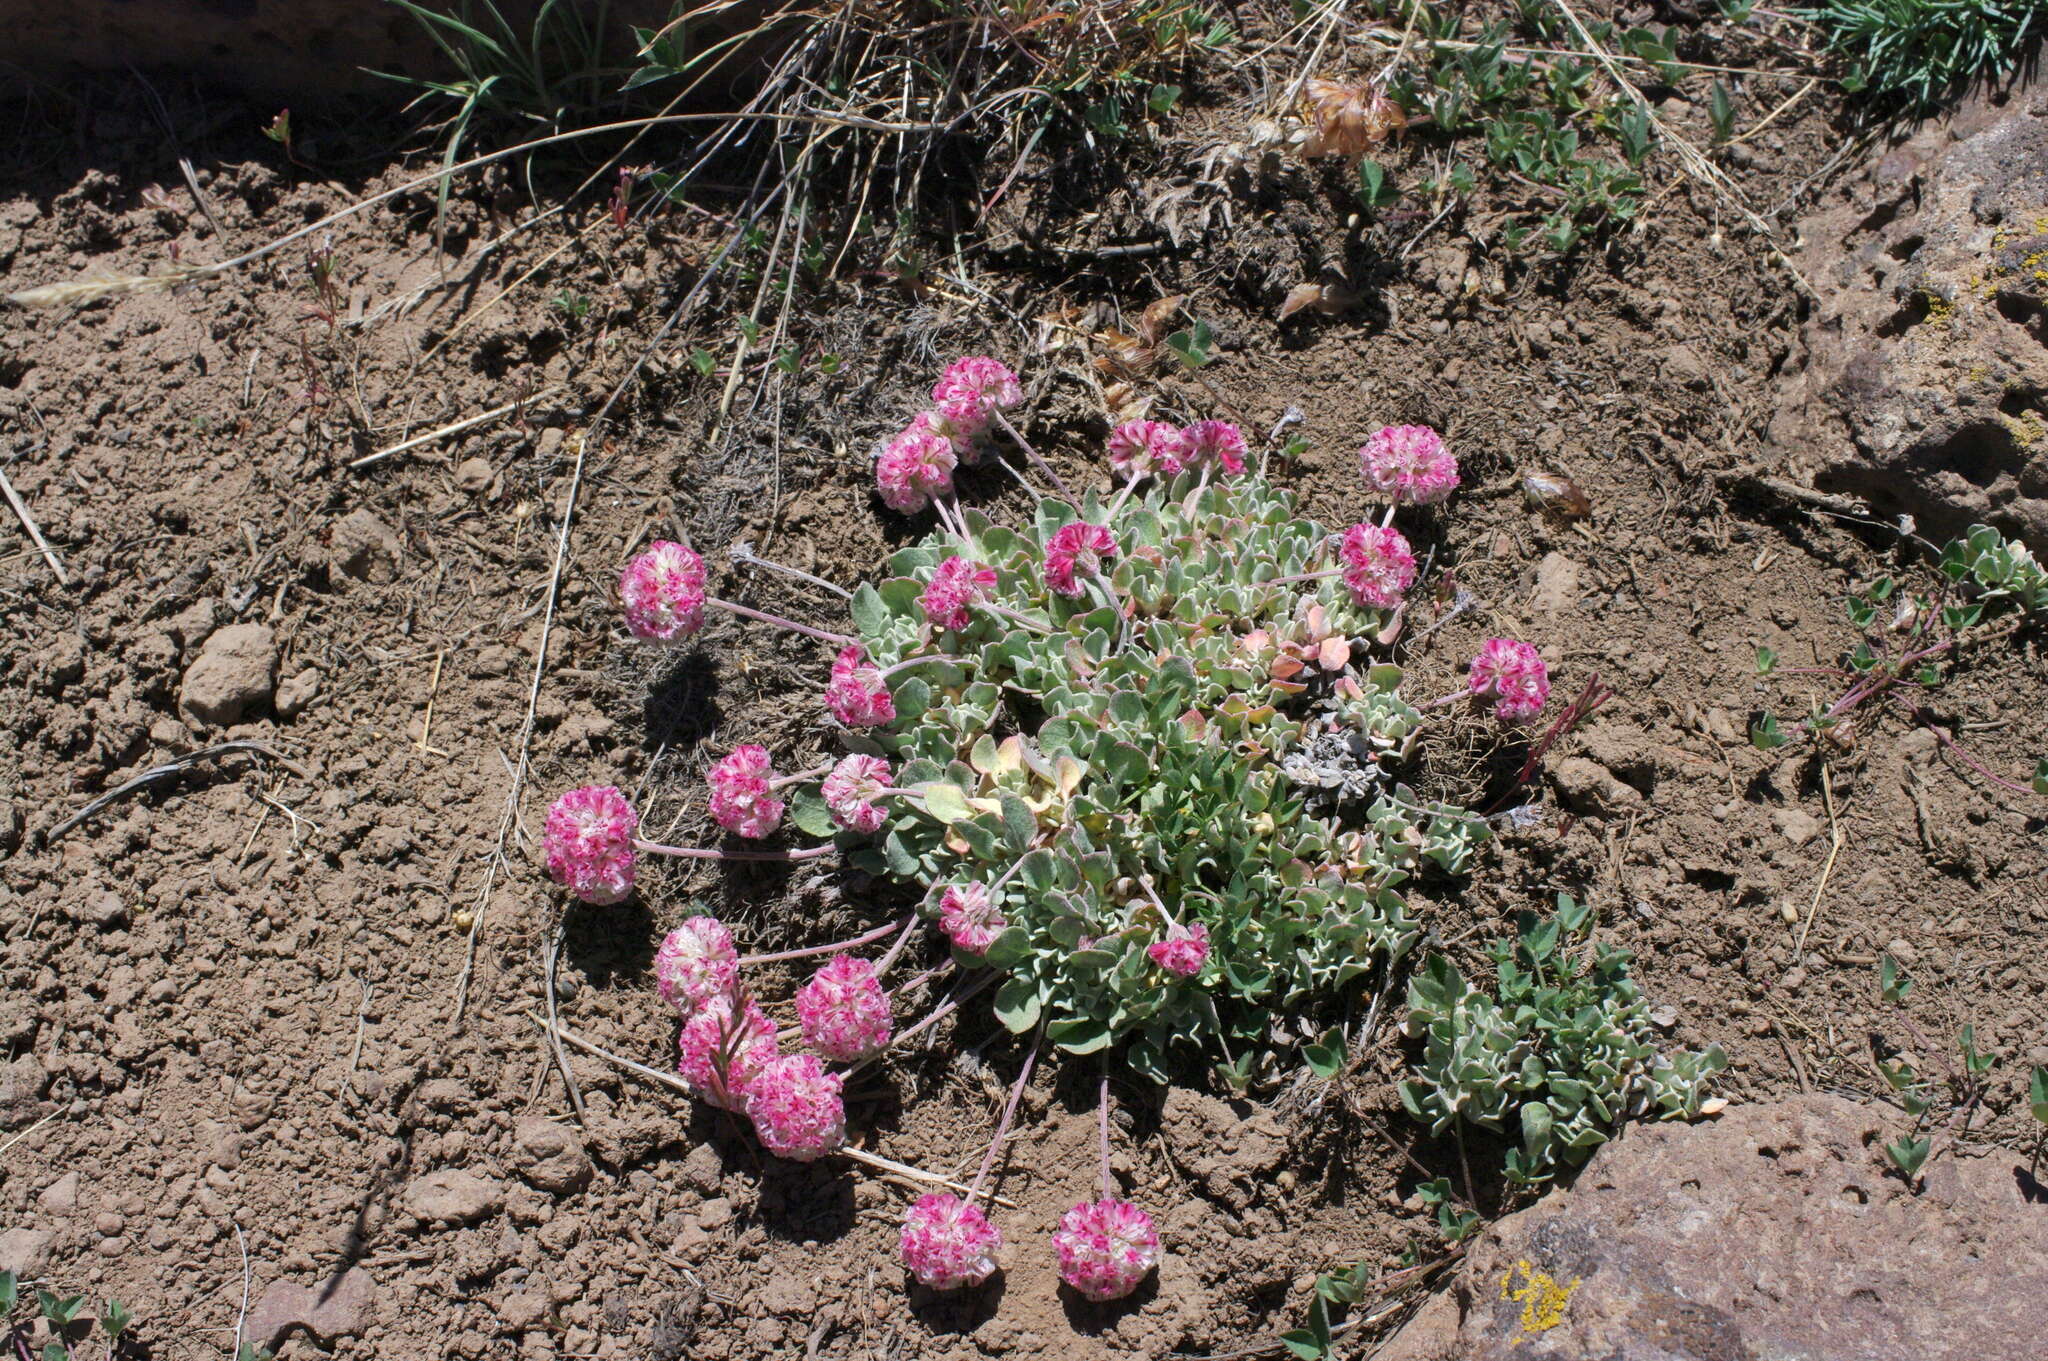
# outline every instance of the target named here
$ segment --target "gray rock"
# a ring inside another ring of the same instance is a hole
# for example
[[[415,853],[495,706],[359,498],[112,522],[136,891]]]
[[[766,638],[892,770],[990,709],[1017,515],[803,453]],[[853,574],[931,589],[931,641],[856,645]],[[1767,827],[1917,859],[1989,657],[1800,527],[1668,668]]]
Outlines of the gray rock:
[[[19,1228],[0,1233],[0,1270],[12,1271],[19,1277],[39,1276],[47,1262],[52,1235],[48,1232]]]
[[[2028,1203],[2026,1155],[2004,1151],[1959,1160],[1942,1150],[1917,1195],[1889,1170],[1879,1145],[1902,1129],[1894,1112],[1819,1094],[1731,1110],[1713,1123],[1641,1126],[1600,1149],[1573,1185],[1494,1225],[1472,1245],[1453,1285],[1430,1301],[1378,1356],[1384,1361],[1579,1361],[1596,1356],[1641,1361],[1830,1361],[1851,1358],[1965,1361],[2038,1355],[2048,1328],[2048,1240],[2041,1205]]]
[[[2048,546],[2048,421],[2040,396],[2048,387],[2048,253],[2041,206],[2048,203],[2048,82],[2037,78],[1998,103],[1982,93],[1966,100],[1952,118],[1930,120],[1800,226],[1809,247],[1799,264],[1822,297],[1800,332],[1769,436],[1788,468],[1823,488],[1865,495],[1884,513],[1910,512],[1939,538],[1973,521],[1992,522]]]
[[[38,1196],[37,1205],[47,1214],[54,1216],[68,1216],[76,1210],[79,1197],[79,1177],[76,1171],[67,1173],[44,1189]]]
[[[279,718],[289,719],[295,717],[306,709],[319,694],[323,677],[318,669],[306,668],[285,679],[278,685],[274,702]]]
[[[30,1123],[42,1114],[42,1096],[48,1084],[48,1074],[34,1054],[24,1054],[0,1068],[0,1130]]]
[[[543,1117],[528,1117],[520,1119],[514,1130],[514,1149],[510,1163],[519,1176],[538,1189],[559,1195],[579,1190],[589,1182],[593,1169],[592,1162],[575,1133],[564,1126]]]
[[[276,636],[267,626],[252,623],[227,626],[211,635],[185,674],[179,698],[180,709],[189,720],[223,726],[238,722],[248,711],[268,705],[274,689],[277,660]]]
[[[550,1313],[552,1306],[545,1293],[536,1289],[510,1295],[499,1307],[499,1322],[501,1332],[517,1334],[542,1325]]]
[[[425,1222],[452,1225],[469,1224],[498,1212],[503,1207],[503,1189],[498,1183],[461,1170],[443,1170],[430,1173],[414,1181],[407,1187],[404,1197],[405,1208],[415,1217]]]
[[[1552,770],[1551,775],[1567,807],[1578,813],[1606,817],[1625,815],[1642,807],[1645,800],[1640,792],[1620,779],[1604,766],[1586,757],[1572,756],[1559,761]]]
[[[284,1280],[274,1281],[250,1307],[244,1330],[246,1340],[273,1350],[293,1329],[303,1328],[324,1343],[362,1334],[370,1318],[376,1284],[362,1267],[356,1267],[311,1287]]]
[[[1545,555],[1536,568],[1534,585],[1530,602],[1531,609],[1539,613],[1554,613],[1572,608],[1583,590],[1584,569],[1580,564],[1561,553],[1553,551]]]
[[[128,908],[119,893],[112,890],[103,890],[87,894],[76,910],[77,918],[104,931],[118,928],[128,921]]]
[[[346,576],[376,584],[387,584],[396,579],[398,566],[403,554],[402,544],[395,532],[371,510],[362,507],[334,524],[331,537],[331,563]]]
[[[471,457],[458,464],[454,473],[454,479],[458,488],[469,493],[478,493],[488,488],[494,475],[491,464],[483,457]]]

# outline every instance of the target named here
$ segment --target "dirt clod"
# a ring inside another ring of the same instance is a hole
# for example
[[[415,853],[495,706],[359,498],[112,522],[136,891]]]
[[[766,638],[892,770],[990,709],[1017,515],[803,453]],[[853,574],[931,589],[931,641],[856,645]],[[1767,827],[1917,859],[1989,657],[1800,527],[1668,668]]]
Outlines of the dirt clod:
[[[267,705],[272,697],[277,663],[277,643],[273,631],[263,624],[233,624],[212,634],[185,673],[179,696],[179,708],[189,719],[199,723],[223,726],[235,723],[251,711]]]

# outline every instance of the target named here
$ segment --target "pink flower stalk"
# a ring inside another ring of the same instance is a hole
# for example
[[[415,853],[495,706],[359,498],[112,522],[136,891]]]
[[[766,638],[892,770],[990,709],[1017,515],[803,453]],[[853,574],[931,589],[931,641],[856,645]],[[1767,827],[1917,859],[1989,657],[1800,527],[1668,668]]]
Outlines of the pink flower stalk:
[[[892,772],[887,761],[877,757],[855,754],[842,758],[821,782],[821,794],[834,821],[841,826],[866,834],[877,832],[886,820],[886,813],[879,801],[889,784]]]
[[[707,575],[702,558],[686,546],[670,541],[658,541],[630,561],[620,574],[619,591],[627,627],[637,637],[669,643],[694,634],[701,628]]]
[[[1534,647],[1525,642],[1491,637],[1486,641],[1471,662],[1468,677],[1468,691],[1475,699],[1490,696],[1496,698],[1495,715],[1500,721],[1511,723],[1533,718],[1544,708],[1549,692],[1547,667]]]
[[[920,605],[932,627],[957,631],[968,628],[972,621],[970,606],[986,599],[997,584],[998,578],[994,568],[956,554],[940,563],[920,598]]]
[[[1118,1300],[1132,1293],[1159,1261],[1160,1240],[1149,1215],[1130,1202],[1106,1196],[1099,1201],[1078,1203],[1064,1215],[1054,1237],[1061,1279],[1092,1301]]]
[[[876,461],[877,487],[885,504],[906,514],[923,510],[932,498],[952,493],[952,475],[960,459],[949,433],[942,428],[935,414],[927,411],[916,418],[886,446]]]
[[[1021,384],[1016,374],[998,361],[988,357],[970,356],[958,359],[950,365],[932,390],[932,398],[939,415],[963,429],[977,432],[988,427],[992,411],[1012,409],[1022,401]]]
[[[1417,504],[1432,504],[1446,499],[1460,483],[1458,464],[1439,435],[1428,426],[1408,425],[1382,428],[1374,433],[1360,449],[1362,477],[1373,489],[1396,500]]]
[[[846,1137],[841,1075],[826,1072],[815,1055],[797,1054],[775,1058],[764,1064],[746,1088],[745,1109],[764,1147],[777,1156],[807,1163],[843,1147]]]
[[[598,905],[616,904],[631,894],[636,872],[634,837],[638,827],[637,814],[617,787],[586,786],[563,793],[551,806],[545,822],[543,843],[547,873],[582,901]]]
[[[1077,522],[1065,526],[1055,532],[1046,545],[1044,575],[1047,587],[1063,595],[1079,598],[1084,592],[1079,578],[1100,575],[1105,560],[1119,550],[1112,532],[1100,525]]]
[[[774,774],[770,754],[759,745],[742,745],[713,765],[707,775],[710,787],[710,814],[722,829],[756,840],[771,835],[780,824],[786,805],[772,795],[769,783]]]
[[[878,1053],[887,1045],[893,1033],[891,1010],[872,963],[863,958],[840,954],[821,966],[796,995],[795,1005],[805,1041],[821,1055],[834,1061],[852,1063]]]
[[[905,1266],[921,1284],[936,1290],[950,1290],[983,1284],[996,1270],[995,1253],[1001,1249],[1002,1235],[979,1208],[949,1193],[930,1193],[920,1198],[907,1212],[900,1239],[900,1256]]]
[[[841,650],[833,664],[825,702],[835,718],[846,727],[882,726],[894,722],[896,713],[892,695],[879,669],[869,660],[860,646],[852,645]]]
[[[1007,920],[993,902],[987,886],[971,882],[949,887],[942,896],[940,908],[940,927],[956,947],[970,955],[983,955],[1008,926]]]
[[[1359,522],[1345,532],[1339,551],[1344,581],[1359,605],[1387,609],[1397,607],[1417,577],[1417,565],[1407,539],[1396,529]]]
[[[1190,926],[1173,925],[1166,935],[1147,947],[1147,955],[1153,963],[1168,972],[1184,977],[1192,977],[1200,973],[1209,952],[1209,938],[1206,926],[1198,921]]]
[[[1236,424],[1218,420],[1202,420],[1185,427],[1179,433],[1187,452],[1187,466],[1199,468],[1212,461],[1219,466],[1224,474],[1232,476],[1241,475],[1246,467],[1247,445],[1242,433]]]
[[[727,993],[710,997],[683,1026],[678,1039],[678,1073],[702,1099],[729,1110],[741,1110],[750,1087],[763,1067],[778,1056],[777,1027],[749,997],[736,1015],[733,994]]]
[[[1127,480],[1133,480],[1154,472],[1170,474],[1179,472],[1189,464],[1189,447],[1180,430],[1167,423],[1148,420],[1133,420],[1119,426],[1111,433],[1107,448],[1110,461],[1116,472]]]
[[[662,998],[687,1019],[715,997],[730,993],[738,980],[737,953],[730,931],[716,917],[697,914],[666,935],[658,948],[654,968],[657,991]]]

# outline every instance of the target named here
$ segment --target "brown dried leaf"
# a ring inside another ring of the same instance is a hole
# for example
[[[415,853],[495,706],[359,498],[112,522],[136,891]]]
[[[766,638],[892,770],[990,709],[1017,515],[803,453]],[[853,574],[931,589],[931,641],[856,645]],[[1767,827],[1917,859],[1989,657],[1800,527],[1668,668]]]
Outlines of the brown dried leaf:
[[[1355,290],[1344,284],[1331,284],[1301,283],[1290,289],[1279,311],[1277,319],[1282,321],[1302,310],[1312,308],[1324,315],[1336,315],[1356,304],[1358,296]]]
[[[1403,110],[1372,84],[1350,85],[1313,78],[1306,83],[1305,98],[1309,133],[1302,145],[1302,155],[1308,159],[1338,155],[1355,162],[1407,125]]]
[[[1562,475],[1544,472],[1533,472],[1523,476],[1524,495],[1531,505],[1569,519],[1590,517],[1592,507],[1590,498],[1573,480]]]
[[[1162,298],[1147,306],[1142,313],[1138,330],[1140,336],[1147,346],[1157,346],[1168,330],[1173,319],[1185,301],[1185,295],[1175,295]]]

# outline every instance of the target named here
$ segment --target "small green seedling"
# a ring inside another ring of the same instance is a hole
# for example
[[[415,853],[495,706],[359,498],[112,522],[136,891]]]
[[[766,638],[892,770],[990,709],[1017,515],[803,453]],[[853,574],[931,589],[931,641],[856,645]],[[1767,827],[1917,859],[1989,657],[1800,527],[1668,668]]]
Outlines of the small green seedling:
[[[1164,343],[1180,362],[1190,370],[1198,370],[1214,360],[1214,331],[1206,321],[1196,320],[1191,327],[1171,333],[1165,339]]]
[[[2032,1069],[2029,1092],[2030,1111],[2033,1117],[2044,1126],[2048,1126],[2048,1068],[2036,1067]]]
[[[1474,1211],[1458,1208],[1448,1178],[1439,1178],[1419,1185],[1417,1191],[1427,1209],[1434,1209],[1439,1232],[1447,1244],[1455,1244],[1463,1241],[1478,1231],[1481,1225],[1480,1216]]]
[[[1906,975],[1892,956],[1885,953],[1880,961],[1880,995],[1884,1001],[1902,1005],[1915,986],[1913,980]]]
[[[1931,1138],[1906,1135],[1884,1146],[1885,1150],[1894,1165],[1910,1183],[1917,1178],[1931,1149]]]

